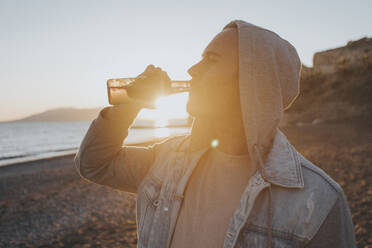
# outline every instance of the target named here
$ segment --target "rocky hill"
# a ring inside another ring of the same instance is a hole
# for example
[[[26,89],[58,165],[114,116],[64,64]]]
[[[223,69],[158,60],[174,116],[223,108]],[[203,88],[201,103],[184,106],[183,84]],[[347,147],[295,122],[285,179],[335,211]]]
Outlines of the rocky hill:
[[[45,121],[64,122],[79,121],[83,121],[92,120],[96,118],[99,112],[103,107],[101,108],[88,108],[84,109],[72,108],[57,108],[48,110],[41,113],[35,114],[15,121]]]
[[[295,124],[300,125],[308,123],[313,124],[317,124],[323,122],[329,122],[352,121],[371,122],[372,118],[372,38],[363,38],[359,40],[348,42],[346,46],[319,52],[314,54],[313,61],[313,67],[307,67],[303,65],[301,73],[300,89],[300,95],[293,104],[285,113],[282,125]]]

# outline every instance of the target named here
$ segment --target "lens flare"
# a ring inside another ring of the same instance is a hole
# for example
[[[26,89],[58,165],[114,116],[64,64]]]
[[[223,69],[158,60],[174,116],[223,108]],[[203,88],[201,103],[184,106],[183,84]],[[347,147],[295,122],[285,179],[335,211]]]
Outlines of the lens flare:
[[[219,143],[218,139],[213,139],[211,142],[211,146],[212,148],[216,148],[219,144]]]

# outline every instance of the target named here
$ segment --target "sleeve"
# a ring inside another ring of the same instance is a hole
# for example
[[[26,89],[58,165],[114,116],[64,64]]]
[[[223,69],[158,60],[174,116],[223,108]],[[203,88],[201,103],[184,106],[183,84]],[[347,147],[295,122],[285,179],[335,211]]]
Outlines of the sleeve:
[[[139,185],[154,161],[156,150],[159,144],[146,147],[123,146],[123,142],[128,135],[128,130],[137,115],[138,111],[127,106],[123,107],[127,107],[120,116],[120,118],[110,119],[104,116],[104,112],[108,107],[101,110],[97,118],[91,123],[86,134],[82,141],[74,160],[75,165],[81,177],[85,178],[89,181],[104,185],[120,190],[132,193],[136,193]]]
[[[349,248],[356,247],[354,228],[350,211],[349,207],[347,203],[346,198],[343,192],[340,192],[339,198],[338,198],[330,212],[316,234],[310,241],[306,247],[311,248],[334,247],[345,248]]]

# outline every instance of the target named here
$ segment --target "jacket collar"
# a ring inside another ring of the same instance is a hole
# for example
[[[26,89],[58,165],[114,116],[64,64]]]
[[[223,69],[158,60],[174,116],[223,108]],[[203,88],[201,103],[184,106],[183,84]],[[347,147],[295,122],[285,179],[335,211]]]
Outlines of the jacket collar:
[[[266,173],[267,179],[270,183],[280,186],[290,188],[304,188],[304,183],[301,166],[297,152],[293,146],[290,143],[284,134],[283,134],[278,128],[274,137],[272,146],[270,150],[264,163],[264,169]]]
[[[278,127],[273,140],[271,148],[264,163],[264,168],[266,175],[266,180],[272,184],[288,188],[304,188],[304,183],[301,166],[298,153]],[[189,133],[185,138],[181,144],[177,145],[177,150],[180,151],[185,152],[190,142],[191,135]],[[206,147],[199,152],[203,152],[202,153],[208,150],[209,147]]]

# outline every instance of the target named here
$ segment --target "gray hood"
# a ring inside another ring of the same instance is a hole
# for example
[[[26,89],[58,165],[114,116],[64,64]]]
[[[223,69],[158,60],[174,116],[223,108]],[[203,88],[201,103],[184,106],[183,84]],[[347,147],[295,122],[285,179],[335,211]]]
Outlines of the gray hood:
[[[250,155],[251,161],[259,170],[261,175],[266,181],[271,182],[278,180],[270,176],[271,171],[276,168],[265,168],[266,160],[269,154],[273,156],[272,150],[274,139],[281,133],[278,128],[280,122],[283,116],[283,111],[289,108],[299,94],[300,86],[299,82],[301,69],[302,65],[296,50],[290,43],[275,33],[268,30],[241,20],[234,20],[223,28],[237,27],[238,39],[239,69],[239,84],[241,108],[248,151]],[[271,247],[272,243],[272,190],[271,185],[268,187],[269,193],[268,222],[267,247]],[[284,166],[284,164],[276,164],[276,166]],[[281,152],[277,154],[285,154]],[[282,175],[286,177],[289,175]]]
[[[242,117],[245,129],[247,146],[253,163],[257,165],[257,168],[262,168],[264,158],[270,148],[285,109],[288,109],[299,94],[299,83],[301,67],[301,62],[295,48],[287,41],[275,33],[268,30],[241,20],[234,20],[225,26],[223,29],[236,26],[238,33],[239,75],[240,98],[242,113]]]

